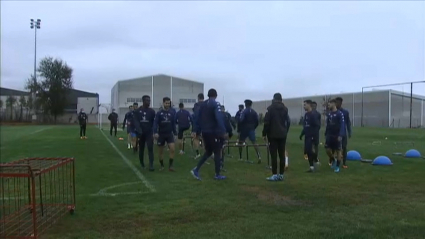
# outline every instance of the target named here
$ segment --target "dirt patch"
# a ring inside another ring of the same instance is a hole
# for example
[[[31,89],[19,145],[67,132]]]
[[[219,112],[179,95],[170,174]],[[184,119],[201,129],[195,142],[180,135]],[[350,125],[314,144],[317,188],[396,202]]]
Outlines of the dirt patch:
[[[250,193],[254,194],[257,198],[257,199],[266,203],[281,206],[307,206],[311,205],[306,202],[295,200],[288,196],[280,195],[279,193],[271,191],[266,190],[259,187],[243,187],[243,190]]]

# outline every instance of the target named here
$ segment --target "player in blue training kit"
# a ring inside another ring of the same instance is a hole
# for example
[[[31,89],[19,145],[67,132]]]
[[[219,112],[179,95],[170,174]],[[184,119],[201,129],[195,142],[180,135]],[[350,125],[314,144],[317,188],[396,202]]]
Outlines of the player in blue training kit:
[[[347,152],[347,135],[348,133],[348,138],[351,138],[351,132],[352,134],[351,126],[351,122],[350,118],[349,113],[346,109],[342,108],[342,104],[343,100],[341,97],[337,97],[335,100],[337,109],[343,113],[346,127],[346,132],[347,134],[343,137],[342,142],[342,146],[343,164],[343,168],[348,168],[347,164],[346,166]]]
[[[236,126],[238,135],[238,139],[239,137],[241,127],[239,122],[241,113],[242,113],[244,109],[244,105],[242,104],[241,103],[238,107],[239,109],[237,113],[235,115]]]
[[[190,128],[192,124],[192,117],[188,111],[184,109],[184,104],[180,102],[179,107],[179,111],[177,111],[175,118],[177,126],[178,126],[178,139],[180,154],[184,154],[183,147],[183,142],[184,132],[190,129]]]
[[[248,138],[254,146],[258,159],[258,164],[262,163],[261,162],[261,156],[259,152],[258,146],[254,145],[256,144],[256,138],[255,131],[259,124],[259,120],[257,112],[251,108],[252,104],[252,100],[246,100],[244,101],[245,105],[245,109],[241,112],[240,117],[238,122],[241,129],[240,128],[239,144],[245,144],[246,139]],[[239,147],[239,153],[240,159],[238,160],[242,161],[242,147]]]
[[[217,91],[214,89],[210,89],[208,92],[209,99],[200,104],[200,106],[196,116],[197,120],[195,122],[194,127],[192,131],[192,137],[196,137],[196,133],[200,130],[202,134],[205,153],[199,161],[197,166],[191,170],[191,173],[196,179],[201,180],[199,173],[199,171],[202,166],[214,152],[215,170],[215,180],[222,180],[227,177],[220,175],[221,159],[221,155],[224,139],[227,138],[226,130],[224,124],[224,118],[221,112],[220,105],[215,99],[217,98]]]
[[[326,139],[325,146],[327,154],[330,158],[335,158],[336,153],[336,160],[333,160],[332,167],[337,174],[341,170],[339,168],[342,158],[342,139],[345,135],[345,124],[344,117],[343,113],[336,108],[336,102],[333,98],[328,104],[329,111],[327,115],[326,124],[325,137]]]
[[[200,154],[200,149],[202,145],[201,134],[200,129],[197,129],[199,130],[195,132],[195,136],[193,139],[193,147],[195,151],[195,157],[193,158],[197,159],[202,156]],[[195,103],[193,109],[192,125],[192,129],[193,131],[193,126],[197,120],[197,115],[201,104],[203,103],[204,99],[204,95],[203,93],[199,93],[197,99],[198,97],[198,102]]]
[[[163,109],[157,112],[155,119],[154,128],[154,136],[157,140],[157,144],[159,147],[159,159],[161,164],[160,168],[161,172],[164,169],[163,154],[165,144],[167,143],[169,150],[169,171],[174,172],[173,161],[175,151],[175,147],[174,140],[176,133],[175,114],[173,110],[169,107],[171,106],[171,101],[169,97],[163,97]]]
[[[231,114],[225,111],[225,107],[223,104],[221,107],[222,118],[223,116],[225,128],[228,135],[228,139],[231,139],[233,135],[233,130],[236,126],[234,122],[232,120]],[[223,147],[221,157],[221,170],[225,172],[224,165],[225,151],[225,147]],[[226,144],[227,144],[227,140],[223,143]]]
[[[129,106],[129,112],[126,113],[124,119],[122,129],[124,130],[127,125],[127,136],[128,134],[127,141],[127,145],[128,149],[134,148],[135,146],[135,141],[136,135],[134,131],[134,128],[132,124],[133,114],[133,105]]]
[[[314,100],[311,105],[314,113],[316,115],[318,123],[319,123],[317,131],[317,134],[315,138],[317,140],[314,142],[314,146],[317,158],[317,162],[320,162],[318,156],[319,152],[320,136],[320,132],[322,119],[322,115],[317,110],[317,104]]]
[[[149,164],[149,171],[154,171],[153,162],[154,162],[153,143],[153,128],[155,117],[155,112],[150,106],[150,102],[151,100],[149,96],[145,95],[142,98],[142,104],[143,104],[140,108],[136,108],[133,112],[133,125],[134,131],[137,135],[138,139],[139,155],[139,160],[143,169],[145,167],[144,162],[144,150],[146,145],[148,150]]]
[[[302,140],[302,137],[305,136],[304,143],[304,150],[307,154],[310,168],[307,172],[312,172],[316,171],[319,164],[317,157],[316,142],[318,142],[318,136],[320,128],[320,123],[317,116],[316,112],[313,111],[312,104],[312,100],[304,100],[304,108],[306,112],[304,116],[303,129],[300,136],[300,140]]]

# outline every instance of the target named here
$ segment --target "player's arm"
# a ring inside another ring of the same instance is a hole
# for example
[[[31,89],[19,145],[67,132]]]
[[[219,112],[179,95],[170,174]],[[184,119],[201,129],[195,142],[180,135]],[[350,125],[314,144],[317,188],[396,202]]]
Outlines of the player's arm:
[[[352,131],[351,126],[351,122],[349,114],[350,113],[346,110],[345,109],[346,115],[345,117],[344,115],[344,120],[347,128],[348,134],[348,136],[351,136]]]
[[[223,114],[221,112],[221,108],[219,103],[217,102],[214,106],[214,112],[215,118],[218,124],[221,136],[222,135],[224,135],[226,131],[225,125],[224,123]]]
[[[123,123],[123,127],[122,128],[124,129],[126,124],[128,113],[126,114],[125,115]]]
[[[192,132],[196,132],[199,131],[200,128],[199,119],[200,116],[203,108],[203,106],[200,106],[197,111],[195,111],[193,119],[194,123],[192,127]]]
[[[341,111],[340,114],[339,121],[340,125],[340,129],[339,136],[341,137],[345,136],[346,132],[346,127],[343,113]]]
[[[289,116],[289,115],[288,113],[286,117],[287,127],[287,131],[288,133],[291,125],[291,120]]]
[[[111,121],[112,115],[112,114],[111,112],[108,116],[108,120]]]
[[[329,119],[329,116],[326,120],[325,132],[325,136],[329,135],[328,134],[329,128],[329,121],[328,123]]]
[[[262,136],[265,137],[269,134],[270,128],[270,113],[268,112],[267,111],[264,117],[264,123],[263,127]]]
[[[88,116],[89,115],[85,114],[85,122],[87,125],[88,121]]]
[[[140,123],[140,112],[136,111],[134,111],[133,114],[132,120],[132,124],[135,130],[138,134],[142,134],[142,131]]]
[[[160,114],[160,112],[158,112],[155,117],[154,119],[153,128],[153,133],[156,134],[158,133],[158,129]]]
[[[233,129],[236,129],[236,124],[234,120],[233,121],[232,117],[230,113],[227,113],[227,115],[230,121],[231,125]]]
[[[172,120],[171,124],[172,130],[174,135],[177,135],[176,124],[176,120],[174,120],[176,119]],[[175,113],[173,117],[176,117],[176,115]]]
[[[173,121],[174,123],[178,124],[179,123],[178,120],[181,113],[180,111],[176,113],[175,112],[175,117]]]
[[[259,114],[258,116],[257,112],[254,112],[255,117],[254,118],[254,122],[255,128],[253,129],[256,129],[258,127],[259,123]]]

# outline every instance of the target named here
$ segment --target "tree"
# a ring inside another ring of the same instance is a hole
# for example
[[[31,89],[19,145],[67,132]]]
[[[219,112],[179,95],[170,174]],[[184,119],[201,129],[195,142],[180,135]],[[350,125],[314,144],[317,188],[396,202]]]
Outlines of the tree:
[[[329,101],[331,100],[331,95],[325,95],[322,100],[322,110],[323,108],[322,114],[325,118],[326,116],[326,115],[328,112],[329,111],[328,108]]]
[[[9,95],[6,100],[6,107],[9,108],[10,112],[10,120],[13,120],[13,108],[15,105],[17,101],[17,100],[14,96],[10,95]]]
[[[26,119],[30,119],[30,114],[31,112],[34,108],[34,101],[32,95],[30,94],[27,99],[26,106],[27,113],[26,118]]]
[[[37,92],[37,99],[33,103],[33,107],[36,108],[38,103],[45,114],[49,114],[53,116],[56,124],[57,116],[62,115],[67,104],[67,97],[72,87],[73,82],[72,77],[73,69],[60,59],[54,59],[51,57],[46,57],[40,61],[37,71],[39,74],[39,81],[36,83],[33,76],[27,81],[26,88],[33,92]]]
[[[27,101],[25,97],[26,96],[21,95],[19,99],[20,113],[19,120],[22,121],[23,119],[23,109],[26,108],[27,108]]]

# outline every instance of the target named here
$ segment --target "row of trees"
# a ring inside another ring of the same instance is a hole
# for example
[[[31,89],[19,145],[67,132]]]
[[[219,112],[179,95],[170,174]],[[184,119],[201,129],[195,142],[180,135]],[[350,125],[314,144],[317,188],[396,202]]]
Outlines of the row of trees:
[[[63,115],[68,104],[68,96],[73,87],[73,82],[72,78],[73,74],[73,69],[60,59],[55,59],[51,57],[46,57],[41,60],[37,69],[37,78],[33,74],[26,82],[25,89],[37,94],[34,100],[32,94],[26,97],[21,95],[18,99],[14,96],[8,96],[5,102],[0,101],[1,107],[2,109],[4,103],[6,107],[6,112],[9,118],[5,120],[13,120],[13,113],[18,107],[19,117],[14,118],[20,120],[29,119],[30,112],[34,110],[38,114],[47,115],[52,116],[55,123],[58,116]]]

